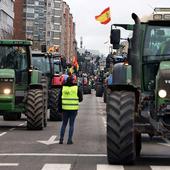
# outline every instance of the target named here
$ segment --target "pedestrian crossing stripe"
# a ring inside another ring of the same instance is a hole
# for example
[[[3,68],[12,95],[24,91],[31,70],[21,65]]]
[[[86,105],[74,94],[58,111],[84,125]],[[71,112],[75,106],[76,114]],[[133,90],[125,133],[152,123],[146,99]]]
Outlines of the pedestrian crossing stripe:
[[[124,167],[123,166],[115,165],[104,165],[100,164],[102,165],[97,165],[97,170],[124,170]]]
[[[71,168],[71,164],[45,164],[42,169],[43,170],[70,170]]]
[[[126,166],[120,165],[110,165],[98,164],[96,170],[126,170]],[[148,169],[149,166],[151,170],[170,170],[170,166],[152,166],[154,165],[147,166],[143,166],[143,168],[142,167],[140,164],[140,170],[142,168],[143,169]],[[134,165],[130,166],[128,166],[128,169],[130,169],[130,167],[132,167],[132,169],[138,169],[139,167],[137,165],[133,166]]]
[[[45,164],[41,170],[71,170],[71,164]],[[120,165],[115,165],[101,164],[97,164],[96,166],[96,170],[126,170],[126,166]],[[140,168],[141,168],[144,169],[148,169],[148,167],[152,170],[170,170],[170,166],[145,166],[144,164],[143,168],[142,167],[140,164]],[[131,169],[138,169],[139,167],[137,165],[133,166],[132,164],[132,166],[128,166],[128,170],[131,167],[133,168]]]
[[[149,167],[153,170],[170,170],[170,166],[151,166]]]
[[[41,170],[71,170],[71,164],[50,164],[48,163],[44,165]],[[101,164],[97,164],[96,166],[96,170],[126,170],[126,166],[121,165],[117,165]],[[145,169],[148,169],[149,166],[150,170],[170,170],[170,166],[152,166],[154,165],[146,166],[144,164],[143,168],[140,164],[140,168]],[[19,166],[19,163],[0,163],[0,167],[18,166]],[[139,167],[137,165],[133,166],[132,164],[132,166],[128,166],[128,170],[131,167],[133,169],[138,169]]]
[[[20,164],[18,163],[0,163],[0,167],[4,166],[2,167],[7,166],[7,167],[10,166],[18,166]]]

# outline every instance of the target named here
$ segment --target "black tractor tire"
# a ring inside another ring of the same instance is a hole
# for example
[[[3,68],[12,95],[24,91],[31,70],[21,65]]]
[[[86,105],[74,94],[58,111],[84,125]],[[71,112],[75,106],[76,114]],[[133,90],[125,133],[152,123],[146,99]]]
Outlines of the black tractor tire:
[[[103,102],[106,103],[107,101],[107,89],[105,87],[103,94]]]
[[[136,151],[136,157],[140,157],[141,150],[142,146],[142,142],[141,139],[142,141],[141,137],[141,133],[137,132],[135,134],[135,143],[136,147],[135,145],[136,149],[135,147]]]
[[[27,100],[26,108],[27,124],[27,129],[30,130],[42,130],[44,126],[44,103],[43,94],[43,90],[37,89],[32,89],[28,91]]]
[[[107,155],[108,163],[111,164],[133,164],[136,158],[136,153],[135,146],[136,148],[135,141],[134,117],[135,101],[135,96],[133,92],[123,91],[113,91],[108,95],[108,99],[106,107],[107,115]]]
[[[102,97],[103,95],[103,85],[101,84],[97,84],[96,87],[96,97]]]
[[[15,112],[6,112],[8,113],[4,113],[3,116],[4,121],[15,121],[20,119],[21,117],[21,113]]]
[[[47,77],[43,76],[42,75],[41,82],[43,87],[44,101],[44,119],[43,117],[44,121],[44,127],[47,127],[47,117],[48,103],[48,81]]]
[[[49,101],[50,115],[50,121],[61,121],[62,119],[62,117],[58,110],[58,101],[60,88],[55,88],[51,89],[49,96]]]
[[[88,90],[88,86],[83,86],[83,94],[88,94],[89,88]]]
[[[88,86],[88,94],[91,94],[91,86]]]

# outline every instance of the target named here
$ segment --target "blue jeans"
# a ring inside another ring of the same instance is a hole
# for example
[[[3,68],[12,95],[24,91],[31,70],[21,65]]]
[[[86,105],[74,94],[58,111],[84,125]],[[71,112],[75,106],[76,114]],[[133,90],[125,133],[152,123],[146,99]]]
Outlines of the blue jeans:
[[[66,127],[67,127],[68,122],[69,120],[69,132],[68,141],[72,141],[73,134],[74,130],[74,124],[77,113],[77,112],[76,110],[72,111],[70,110],[68,111],[63,111],[63,117],[62,124],[60,132],[60,140],[63,141]]]

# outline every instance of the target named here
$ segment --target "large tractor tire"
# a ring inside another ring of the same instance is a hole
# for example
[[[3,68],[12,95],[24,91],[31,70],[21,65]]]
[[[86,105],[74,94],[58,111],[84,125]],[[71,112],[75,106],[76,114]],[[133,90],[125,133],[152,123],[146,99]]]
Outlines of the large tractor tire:
[[[107,101],[107,91],[106,86],[103,93],[103,102],[106,103]]]
[[[136,148],[135,139],[134,118],[135,99],[135,95],[133,92],[123,91],[113,91],[115,92],[111,92],[107,99],[108,99],[107,104],[106,110],[107,112],[107,156],[109,164],[131,164],[135,161],[136,157]]]
[[[102,97],[103,93],[103,85],[101,84],[97,84],[96,87],[96,97]]]
[[[43,87],[44,101],[44,127],[48,126],[47,125],[47,117],[48,103],[48,81],[47,77],[43,76],[41,79],[41,82]]]
[[[91,86],[88,86],[88,94],[91,94]]]
[[[87,84],[86,86],[83,86],[83,94],[88,94],[88,90],[89,91]]]
[[[27,98],[26,110],[27,122],[27,129],[32,130],[42,130],[44,126],[44,106],[43,91],[38,89],[33,89],[29,90]]]
[[[62,116],[59,114],[58,107],[59,90],[61,89],[58,88],[54,88],[56,89],[52,89],[50,92],[49,97],[49,101],[50,115],[50,120],[53,121],[60,121],[62,120]]]
[[[141,150],[142,146],[142,142],[141,139],[142,141],[141,133],[137,132],[135,134],[135,143],[136,147],[135,145],[136,149],[135,147],[136,151],[136,157],[140,157]]]

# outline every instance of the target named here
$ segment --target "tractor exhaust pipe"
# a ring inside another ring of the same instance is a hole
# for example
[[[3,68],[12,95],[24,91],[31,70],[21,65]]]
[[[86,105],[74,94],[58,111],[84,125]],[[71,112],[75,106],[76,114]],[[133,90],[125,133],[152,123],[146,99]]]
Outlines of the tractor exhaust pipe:
[[[140,24],[140,20],[138,16],[134,13],[132,13],[132,17],[135,23],[136,24]]]

